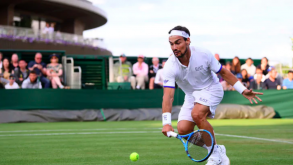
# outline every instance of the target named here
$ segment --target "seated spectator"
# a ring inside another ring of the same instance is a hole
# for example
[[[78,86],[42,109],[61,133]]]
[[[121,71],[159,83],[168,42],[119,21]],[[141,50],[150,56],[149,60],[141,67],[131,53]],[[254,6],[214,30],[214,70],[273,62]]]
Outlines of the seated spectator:
[[[133,72],[136,77],[136,89],[145,89],[145,84],[148,80],[148,66],[144,61],[144,57],[143,55],[139,55],[138,58],[138,62],[133,65]]]
[[[41,82],[42,83],[44,84],[44,88],[50,88],[50,80],[49,80],[45,77],[46,75],[47,70],[46,69],[46,65],[43,61],[42,63],[42,54],[40,53],[36,53],[35,57],[35,61],[33,61],[29,62],[28,67],[30,71],[35,71],[35,72],[39,78]]]
[[[242,69],[244,70],[241,70],[242,79],[242,83],[245,84],[246,87],[249,87],[249,77],[246,69]]]
[[[233,86],[231,86],[228,82],[224,81],[222,81],[221,84],[223,88],[224,91],[232,91],[233,90]]]
[[[253,60],[250,58],[247,59],[245,64],[241,65],[241,70],[246,69],[247,73],[248,73],[248,77],[254,76],[255,72],[256,72],[256,68],[253,64]]]
[[[0,85],[3,86],[2,90],[3,88],[4,90],[4,85],[10,82],[9,81],[9,80],[3,78],[3,74],[1,72],[0,75]],[[0,69],[0,71],[1,71],[1,70]]]
[[[226,62],[225,68],[230,71],[231,71],[231,62],[227,61],[229,62]]]
[[[39,81],[37,73],[33,70],[31,71],[30,72],[29,77],[23,81],[22,86],[23,89],[42,89],[42,86],[40,81]]]
[[[240,61],[238,57],[236,56],[235,58],[234,56],[231,67],[231,72],[235,75],[236,75],[241,72]]]
[[[274,67],[269,67],[268,72],[269,70],[269,76],[270,74],[269,78],[264,81],[264,88],[267,89],[276,89],[280,90],[281,88],[281,80],[280,82],[277,78],[277,72]]]
[[[159,63],[159,59],[157,57],[153,57],[152,60],[153,65],[150,66],[149,71],[149,79],[150,77],[149,84],[149,89],[152,89],[150,90],[154,89],[154,83],[156,76],[157,73],[159,69],[162,69],[162,65],[160,64]]]
[[[19,89],[19,85],[15,82],[15,78],[13,74],[12,73],[9,77],[9,84],[8,82],[5,86],[5,89]]]
[[[27,69],[27,65],[26,61],[22,60],[20,60],[19,63],[19,67],[14,69],[15,75],[14,73],[16,82],[20,87],[22,83],[29,75],[29,70]]]
[[[256,74],[254,76],[254,80],[256,80],[258,75],[262,75],[261,78],[262,76],[262,80],[260,81],[264,82],[266,79],[265,75],[263,75],[263,70],[262,72],[261,68],[257,67],[256,70]]]
[[[60,79],[62,78],[63,72],[62,68],[62,64],[58,64],[59,56],[55,54],[51,54],[53,55],[50,55],[50,59],[51,63],[47,65],[47,75],[49,80],[51,80],[51,82],[53,89],[57,89],[57,85],[60,89],[62,89],[65,87],[62,84]]]
[[[158,70],[155,78],[154,84],[154,88],[157,89],[163,88],[163,80],[164,82],[163,75],[163,68],[166,62],[166,60],[163,60],[162,63],[162,68]]]
[[[4,58],[3,61],[3,66],[0,73],[4,74],[3,75],[3,78],[7,80],[9,79],[10,74],[13,74],[14,72],[8,58]]]
[[[3,65],[2,61],[3,55],[0,51],[0,71],[2,69]]]
[[[130,82],[133,90],[134,88],[135,90],[135,78],[136,77],[132,76],[132,66],[131,62],[127,61],[127,57],[123,54],[119,56],[119,61],[114,64],[114,78],[116,82]]]
[[[264,76],[262,73],[262,72],[261,70],[261,74],[255,74],[255,76],[256,78],[252,80],[254,81],[250,82],[250,84],[249,88],[255,90],[259,90],[264,89],[264,82],[262,80]]]
[[[236,77],[238,80],[238,81],[242,82],[242,83],[245,87],[249,87],[247,85],[247,83],[245,83],[245,80],[243,83],[243,77],[241,73],[238,73],[236,76]]]
[[[283,82],[283,89],[293,89],[293,70],[290,70],[288,73],[288,78],[284,79]]]
[[[11,58],[11,64],[13,71],[16,67],[17,69],[19,65],[18,66],[19,62],[19,59],[17,54],[13,54]]]
[[[259,67],[262,71],[264,76],[265,74],[265,77],[268,73],[268,70],[270,66],[268,64],[268,59],[265,57],[263,57],[261,61],[261,64],[258,65],[258,69]]]

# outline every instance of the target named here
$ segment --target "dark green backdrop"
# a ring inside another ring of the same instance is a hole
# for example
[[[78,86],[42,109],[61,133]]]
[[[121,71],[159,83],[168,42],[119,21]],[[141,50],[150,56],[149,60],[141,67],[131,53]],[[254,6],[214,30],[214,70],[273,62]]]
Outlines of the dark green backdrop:
[[[157,108],[161,107],[163,92],[162,90],[147,90],[143,91],[139,90],[135,91],[131,90],[61,90],[45,89],[39,90],[22,89],[18,90],[0,90],[0,110],[7,110],[11,109],[18,110],[27,110],[42,109],[46,110],[50,109],[55,110],[63,110],[61,109],[70,110],[95,109],[106,108],[123,109],[146,108]],[[293,90],[283,90],[279,91],[273,90],[266,90],[261,98],[264,100],[261,104],[273,107],[282,118],[293,118]],[[226,103],[248,105],[251,103],[243,97],[237,92],[233,91],[225,92],[225,95],[222,103]],[[182,105],[184,98],[184,93],[179,89],[177,89],[175,94],[174,105]]]

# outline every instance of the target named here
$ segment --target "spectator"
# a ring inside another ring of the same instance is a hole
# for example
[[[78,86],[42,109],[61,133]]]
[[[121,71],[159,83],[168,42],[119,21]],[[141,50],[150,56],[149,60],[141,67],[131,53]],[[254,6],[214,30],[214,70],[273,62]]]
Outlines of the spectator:
[[[240,61],[238,57],[237,56],[235,57],[234,58],[232,62],[231,71],[234,75],[238,75],[236,74],[240,73],[241,69],[240,65]]]
[[[61,82],[61,77],[63,73],[62,66],[63,65],[58,63],[59,57],[59,56],[55,54],[51,54],[53,55],[50,55],[50,59],[51,63],[47,65],[47,75],[49,80],[51,80],[51,82],[53,89],[57,89],[57,86],[61,89],[65,88],[64,87]]]
[[[264,76],[262,73],[262,72],[261,70],[261,74],[255,74],[255,80],[254,78],[252,82],[250,82],[250,84],[249,88],[255,90],[260,90],[264,88],[264,82],[262,81]]]
[[[17,54],[13,54],[11,58],[11,64],[13,71],[16,67],[17,69],[19,65],[18,66],[19,62],[19,59]]]
[[[246,70],[248,73],[248,77],[254,76],[255,72],[256,72],[256,68],[253,64],[253,60],[250,58],[249,57],[246,61],[246,63],[241,66],[241,70],[246,69]]]
[[[267,89],[276,89],[280,90],[281,88],[281,81],[275,77],[277,77],[277,72],[274,67],[269,67],[268,72],[269,70],[269,78],[264,81],[264,88]]]
[[[230,71],[231,71],[231,62],[227,61],[229,62],[226,62],[225,68]]]
[[[242,69],[244,70],[241,70],[242,79],[242,83],[246,85],[243,86],[249,87],[249,79],[248,74],[246,69]]]
[[[16,82],[20,87],[22,83],[25,79],[27,79],[29,75],[29,70],[27,69],[27,65],[26,61],[22,60],[20,60],[19,63],[19,67],[14,69],[15,74],[14,74],[15,76]]]
[[[30,73],[28,78],[23,81],[22,86],[23,89],[42,89],[42,86],[40,81],[39,80],[37,73],[36,73],[33,69]]]
[[[35,61],[33,61],[29,62],[28,67],[30,71],[34,70],[36,74],[37,74],[40,79],[41,83],[45,84],[44,85],[44,88],[50,88],[50,80],[49,80],[45,77],[47,69],[46,71],[46,65],[43,61],[42,63],[42,54],[40,53],[36,53],[35,57]]]
[[[264,76],[265,75],[266,76],[267,75],[269,71],[268,70],[270,66],[268,64],[268,59],[265,57],[263,57],[261,61],[261,63],[262,64],[258,65],[258,69],[259,67],[262,71]]]
[[[2,69],[3,65],[2,61],[3,55],[0,51],[0,71]]]
[[[15,78],[13,74],[12,73],[9,77],[9,84],[8,82],[5,86],[5,89],[19,89],[19,87],[17,83],[15,82]]]
[[[133,72],[136,77],[136,89],[145,89],[145,83],[147,82],[148,78],[148,66],[144,61],[144,57],[143,55],[139,55],[138,58],[138,62],[133,65]]]
[[[135,89],[135,77],[132,76],[132,65],[127,59],[124,53],[119,57],[119,61],[114,64],[114,78],[116,82],[130,82],[133,89]]]
[[[230,84],[225,81],[222,81],[221,84],[223,88],[224,91],[229,91],[233,90],[233,88]]]
[[[43,37],[47,37],[48,34],[50,30],[50,26],[49,23],[46,23],[46,25],[42,32],[42,34],[45,36]]]
[[[163,77],[163,68],[166,62],[166,60],[163,60],[162,63],[162,68],[158,70],[155,78],[154,84],[154,88],[158,89],[163,88],[163,80],[164,82]]]
[[[150,90],[154,89],[154,83],[156,76],[157,73],[159,69],[162,69],[162,65],[160,64],[159,63],[159,59],[157,57],[153,57],[152,60],[153,65],[150,66],[149,71],[149,79],[150,77],[149,84],[149,89],[152,89]]]
[[[283,89],[293,89],[293,70],[290,70],[288,73],[288,78],[283,80]]]
[[[4,58],[3,61],[3,66],[1,70],[2,75],[3,73],[3,78],[7,80],[9,79],[10,74],[13,74],[14,72],[12,69],[12,67],[10,63],[8,58]]]
[[[258,75],[262,75],[261,78],[262,76],[262,80],[260,81],[264,82],[266,79],[265,75],[263,75],[263,70],[262,72],[261,68],[257,67],[256,70],[256,74],[254,76],[254,80],[256,80]]]
[[[241,73],[237,73],[239,74],[236,74],[236,79],[237,77],[238,81],[242,82],[242,84],[246,87],[247,87],[247,83],[243,82],[243,77]]]

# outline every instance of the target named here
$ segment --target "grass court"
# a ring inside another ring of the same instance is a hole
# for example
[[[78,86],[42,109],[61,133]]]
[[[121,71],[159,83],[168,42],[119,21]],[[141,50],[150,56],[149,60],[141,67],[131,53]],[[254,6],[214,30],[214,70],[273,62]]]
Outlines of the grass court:
[[[73,122],[51,123],[24,123],[0,124],[0,164],[3,165],[171,165],[206,164],[192,162],[186,155],[182,144],[178,139],[164,137],[161,131],[161,121],[125,121],[121,122]],[[248,119],[246,120],[210,120],[217,134],[216,139],[219,144],[224,144],[227,150],[227,154],[230,159],[232,165],[293,165],[293,119],[270,119],[256,120]],[[133,152],[139,153],[140,159],[136,162],[130,162],[129,155]],[[177,122],[173,120],[174,127]]]

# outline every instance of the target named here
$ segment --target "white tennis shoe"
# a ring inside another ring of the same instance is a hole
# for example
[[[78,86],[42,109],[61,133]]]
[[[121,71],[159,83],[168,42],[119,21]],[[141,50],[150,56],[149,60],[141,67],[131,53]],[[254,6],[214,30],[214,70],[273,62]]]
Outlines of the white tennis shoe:
[[[219,153],[220,148],[216,146],[215,146],[214,150],[210,157],[209,157],[208,161],[206,165],[222,165],[222,162],[220,152]]]
[[[205,165],[222,165],[222,162],[220,158],[218,157],[210,157],[208,160],[207,164]]]
[[[222,159],[222,164],[220,165],[230,165],[230,161],[226,154],[226,149],[224,145],[218,145],[219,147],[218,148],[218,152],[219,152]]]

